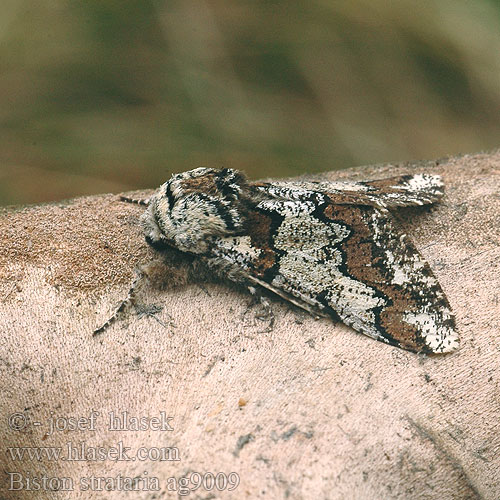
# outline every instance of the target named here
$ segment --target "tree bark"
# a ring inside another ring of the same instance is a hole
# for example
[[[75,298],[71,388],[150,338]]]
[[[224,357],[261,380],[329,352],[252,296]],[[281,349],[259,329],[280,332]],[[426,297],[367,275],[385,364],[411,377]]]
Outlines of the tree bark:
[[[425,162],[372,166],[324,174],[322,180],[382,178],[403,173],[429,172],[442,175],[447,190],[443,201],[430,208],[410,208],[395,212],[399,221],[433,269],[455,312],[462,348],[453,354],[423,357],[375,341],[329,319],[316,320],[279,299],[271,298],[275,321],[273,328],[260,319],[248,293],[234,285],[188,277],[187,262],[175,255],[166,265],[168,289],[162,290],[147,281],[138,292],[138,304],[99,337],[92,337],[93,330],[106,320],[127,292],[136,267],[158,256],[144,242],[139,221],[141,207],[120,203],[115,195],[87,197],[49,205],[5,209],[1,215],[0,292],[0,413],[1,463],[0,499],[135,499],[174,498],[184,476],[192,478],[185,487],[193,490],[199,475],[206,480],[190,498],[326,498],[500,498],[500,432],[499,241],[500,213],[499,179],[500,151]],[[234,480],[239,476],[239,485],[231,492],[223,479]],[[220,490],[211,489],[210,473],[217,477]],[[40,460],[29,456],[23,446],[41,454]],[[53,448],[61,447],[61,457],[47,456]]]

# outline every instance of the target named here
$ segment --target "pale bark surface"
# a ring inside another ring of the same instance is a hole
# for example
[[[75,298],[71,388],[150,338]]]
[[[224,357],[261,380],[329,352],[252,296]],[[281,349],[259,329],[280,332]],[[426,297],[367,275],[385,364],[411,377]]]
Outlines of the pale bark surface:
[[[168,479],[196,472],[237,472],[242,480],[234,492],[196,490],[188,498],[278,498],[301,499],[373,498],[500,498],[500,359],[499,304],[500,151],[416,164],[374,166],[329,173],[323,179],[378,178],[404,173],[428,172],[442,174],[447,189],[443,202],[432,208],[400,210],[398,218],[435,272],[455,311],[462,349],[450,355],[422,357],[373,340],[328,319],[317,320],[277,299],[271,300],[276,322],[268,333],[244,290],[221,282],[193,282],[161,291],[147,283],[140,292],[140,303],[164,307],[155,315],[138,315],[133,310],[97,339],[91,332],[107,318],[127,291],[136,266],[156,256],[145,244],[138,221],[142,208],[118,202],[116,195],[81,198],[58,204],[4,210],[0,217],[0,418],[1,465],[0,499],[178,498],[168,490]],[[77,448],[82,441],[88,447],[130,446],[132,456],[138,448],[177,447],[180,461],[87,461],[11,459],[7,447],[60,447],[66,457],[68,442]],[[161,492],[82,491],[81,477],[114,477],[158,477]],[[131,416],[156,417],[163,411],[171,420],[172,431],[109,431],[108,413],[125,411]],[[51,417],[89,417],[92,410],[99,412],[94,430],[66,430],[48,434],[47,419]],[[74,491],[56,492],[26,490],[26,477],[71,477]],[[8,491],[8,471],[24,475],[24,490]],[[9,428],[8,416],[19,412],[27,418],[27,426],[19,431]],[[182,262],[176,264],[175,279],[182,273]]]

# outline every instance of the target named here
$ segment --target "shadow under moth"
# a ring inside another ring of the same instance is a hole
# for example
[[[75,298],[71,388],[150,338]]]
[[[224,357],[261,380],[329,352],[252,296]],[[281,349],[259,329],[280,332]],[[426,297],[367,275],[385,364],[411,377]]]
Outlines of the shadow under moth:
[[[142,218],[146,241],[158,251],[172,247],[193,256],[218,275],[256,289],[265,288],[316,316],[333,316],[367,336],[410,351],[429,353],[445,353],[458,349],[459,341],[448,300],[429,266],[406,235],[400,232],[389,210],[401,207],[431,204],[443,197],[443,185],[439,176],[426,174],[406,175],[380,180],[357,182],[249,182],[241,172],[230,169],[197,168],[171,177],[149,200],[121,199],[146,205],[147,209]],[[132,301],[138,278],[116,312],[95,334],[103,332]]]

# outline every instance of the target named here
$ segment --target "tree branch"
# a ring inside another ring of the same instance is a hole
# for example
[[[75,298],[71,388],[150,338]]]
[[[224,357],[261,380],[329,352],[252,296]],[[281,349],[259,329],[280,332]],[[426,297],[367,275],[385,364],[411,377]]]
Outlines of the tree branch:
[[[499,246],[499,152],[411,164],[373,166],[325,174],[321,179],[372,178],[425,171],[442,175],[446,186],[445,200],[431,208],[399,210],[398,219],[435,272],[455,312],[462,346],[455,354],[425,358],[372,340],[326,318],[317,320],[275,297],[271,301],[276,323],[269,332],[244,289],[189,274],[190,262],[173,254],[163,270],[168,288],[164,291],[147,282],[140,291],[137,306],[97,338],[91,335],[125,296],[137,265],[150,262],[157,255],[145,245],[138,221],[142,208],[122,203],[113,195],[80,198],[57,204],[3,210],[0,220],[2,251],[0,255],[0,386],[2,466],[1,498],[49,498],[47,491],[28,491],[27,478],[70,478],[50,483],[63,489],[71,483],[73,490],[52,494],[51,498],[102,498],[103,491],[84,491],[104,485],[88,478],[109,476],[106,498],[123,499],[118,476],[136,478],[134,498],[150,498],[157,477],[161,491],[174,487],[171,478],[195,472],[238,473],[241,482],[235,490],[218,496],[231,498],[275,498],[365,497],[370,498],[494,498],[500,496],[500,417],[497,399],[500,342],[498,334]],[[16,459],[7,447],[62,447],[61,456],[87,449],[86,460]],[[133,461],[92,460],[95,446],[105,449],[129,447],[128,455],[134,457],[140,447],[147,458]],[[111,430],[109,421],[124,424],[125,411],[129,429]],[[163,455],[171,458],[177,448],[179,461],[158,460]],[[136,429],[132,417],[143,417],[141,430]],[[152,430],[163,422],[171,428]],[[201,498],[211,493],[199,488]]]

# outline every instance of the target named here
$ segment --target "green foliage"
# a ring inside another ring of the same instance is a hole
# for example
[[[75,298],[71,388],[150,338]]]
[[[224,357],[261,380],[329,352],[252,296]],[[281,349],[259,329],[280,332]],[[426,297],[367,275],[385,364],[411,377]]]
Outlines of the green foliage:
[[[322,171],[368,163],[425,158],[498,147],[500,134],[500,5],[494,1],[438,0],[389,2],[361,0],[334,2],[323,0],[273,1],[137,0],[4,0],[0,25],[0,204],[51,200],[90,193],[157,186],[175,172],[200,166],[228,166],[245,170],[254,178]]]

